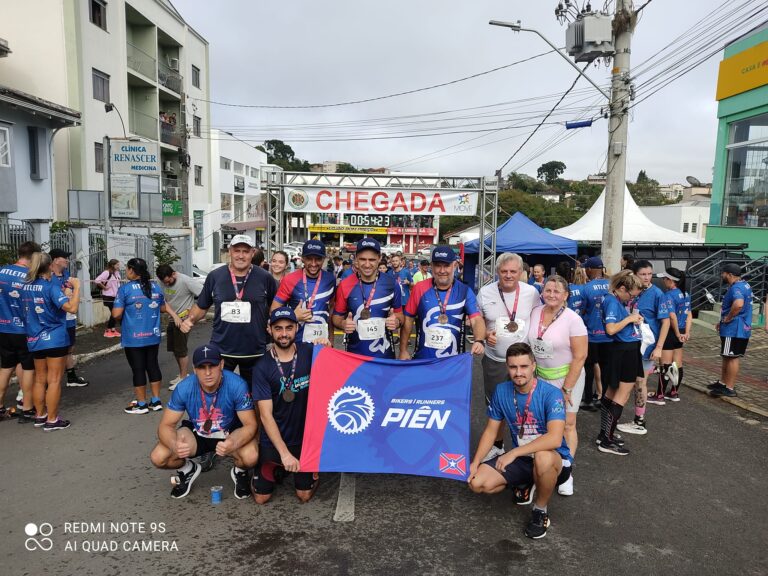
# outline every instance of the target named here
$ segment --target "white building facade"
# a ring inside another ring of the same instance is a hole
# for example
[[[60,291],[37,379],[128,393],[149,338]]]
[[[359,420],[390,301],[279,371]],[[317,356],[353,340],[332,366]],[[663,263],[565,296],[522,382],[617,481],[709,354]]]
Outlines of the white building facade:
[[[710,212],[710,202],[706,200],[696,200],[661,206],[644,206],[639,208],[654,223],[667,229],[689,235],[693,238],[704,240]]]

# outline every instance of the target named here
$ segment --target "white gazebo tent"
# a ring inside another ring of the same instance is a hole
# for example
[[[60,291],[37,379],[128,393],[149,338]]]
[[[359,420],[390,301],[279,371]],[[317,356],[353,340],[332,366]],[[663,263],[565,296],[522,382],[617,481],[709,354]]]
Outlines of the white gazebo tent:
[[[656,224],[645,215],[636,204],[627,187],[625,187],[624,204],[624,216],[622,240],[626,243],[691,244],[702,244],[704,239],[674,231],[663,227]],[[551,231],[555,234],[581,242],[600,242],[602,238],[605,195],[605,188],[600,196],[584,216],[571,225]]]

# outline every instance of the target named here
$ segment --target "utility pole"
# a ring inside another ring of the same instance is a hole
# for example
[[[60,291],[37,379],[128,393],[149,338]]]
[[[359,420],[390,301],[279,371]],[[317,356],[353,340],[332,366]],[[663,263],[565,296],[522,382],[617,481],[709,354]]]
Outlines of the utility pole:
[[[624,195],[626,184],[627,143],[628,133],[628,112],[631,96],[630,69],[631,41],[636,18],[633,12],[631,0],[617,0],[613,23],[615,54],[613,58],[611,96],[609,108],[609,125],[606,178],[602,241],[602,258],[608,272],[615,273],[619,271],[622,246],[624,211]]]

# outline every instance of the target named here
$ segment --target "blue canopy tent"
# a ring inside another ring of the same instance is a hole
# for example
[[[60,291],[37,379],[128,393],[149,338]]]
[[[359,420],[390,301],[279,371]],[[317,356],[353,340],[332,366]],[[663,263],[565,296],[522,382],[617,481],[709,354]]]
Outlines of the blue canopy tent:
[[[516,212],[513,216],[496,229],[496,253],[510,252],[521,254],[531,254],[575,257],[577,253],[577,242],[544,230],[520,212]],[[475,287],[475,271],[478,263],[479,239],[464,243],[464,279],[467,284]],[[491,243],[490,237],[486,236],[485,243],[486,249],[490,250]]]

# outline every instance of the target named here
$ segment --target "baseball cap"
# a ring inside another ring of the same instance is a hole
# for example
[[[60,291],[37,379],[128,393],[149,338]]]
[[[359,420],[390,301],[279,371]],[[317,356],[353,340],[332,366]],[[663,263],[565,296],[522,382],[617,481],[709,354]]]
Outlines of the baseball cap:
[[[381,247],[379,241],[373,238],[366,237],[357,242],[356,251],[359,252],[363,250],[372,250],[379,254],[381,253]]]
[[[221,361],[221,353],[219,348],[216,344],[208,343],[196,349],[193,354],[193,366],[197,368],[203,365],[218,365]]]
[[[316,240],[308,240],[303,244],[302,251],[302,256],[313,256],[326,257],[326,248],[323,242]]]
[[[61,257],[65,258],[69,258],[71,254],[71,252],[66,251],[62,249],[56,248],[49,250],[49,256],[53,259]]]
[[[238,244],[245,244],[252,248],[255,248],[255,243],[249,236],[240,234],[242,235],[235,235],[231,240],[228,247],[232,247]]]
[[[432,252],[431,257],[432,262],[448,263],[452,263],[457,259],[455,253],[451,247],[446,245],[439,245],[434,248]]]
[[[680,278],[678,277],[673,273],[674,269],[670,268],[663,272],[658,273],[655,277],[662,278],[667,278],[676,282],[680,282]]]
[[[293,309],[287,306],[283,306],[275,309],[270,316],[270,324],[273,324],[281,320],[288,320],[293,322],[298,323],[295,313]]]
[[[588,268],[593,269],[604,269],[604,264],[602,260],[599,256],[594,256],[589,258],[583,263],[582,267],[586,269]]]
[[[742,271],[741,266],[735,263],[727,263],[722,267],[721,272],[729,273],[735,276],[741,277]]]

